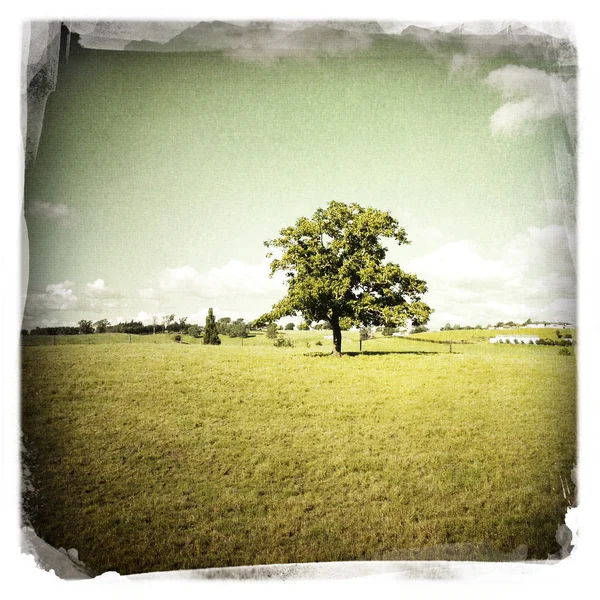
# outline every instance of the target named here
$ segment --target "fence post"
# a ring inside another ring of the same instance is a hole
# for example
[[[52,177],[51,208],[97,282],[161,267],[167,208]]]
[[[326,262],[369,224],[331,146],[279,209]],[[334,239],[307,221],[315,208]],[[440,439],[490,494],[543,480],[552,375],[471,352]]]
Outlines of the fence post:
[[[131,343],[131,334],[129,334],[129,343]]]
[[[360,339],[359,344],[359,351],[362,352],[362,339]]]
[[[450,353],[452,353],[452,342],[450,342]]]

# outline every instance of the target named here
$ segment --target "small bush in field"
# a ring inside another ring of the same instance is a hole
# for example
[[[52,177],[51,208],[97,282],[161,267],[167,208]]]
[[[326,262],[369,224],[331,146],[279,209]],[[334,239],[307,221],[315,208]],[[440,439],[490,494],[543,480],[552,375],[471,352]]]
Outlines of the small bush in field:
[[[567,347],[563,347],[559,350],[558,354],[560,355],[569,356],[571,355],[571,351]]]
[[[182,339],[182,336],[179,334],[177,334],[173,336],[173,340],[176,342],[180,343]]]
[[[316,342],[315,345],[317,346],[321,346],[323,345],[321,341],[320,340]]]
[[[292,347],[295,345],[294,344],[291,339],[283,338],[277,338],[273,345],[276,347]]]

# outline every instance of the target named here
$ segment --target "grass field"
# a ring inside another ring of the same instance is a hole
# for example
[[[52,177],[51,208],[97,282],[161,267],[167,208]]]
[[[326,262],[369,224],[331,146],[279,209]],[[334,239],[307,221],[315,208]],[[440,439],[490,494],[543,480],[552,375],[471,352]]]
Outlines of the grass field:
[[[262,333],[243,341],[222,336],[223,345],[209,348],[191,339],[177,345],[168,335],[134,336],[119,334],[62,337],[57,340],[23,337],[22,427],[35,493],[26,495],[25,508],[38,534],[55,547],[77,548],[81,559],[99,573],[110,569],[125,574],[161,570],[289,562],[415,559],[505,560],[518,558],[546,558],[560,549],[554,535],[575,495],[569,475],[576,460],[576,356],[560,356],[558,347],[497,345],[484,341],[450,346],[401,338],[379,338],[365,342],[359,354],[358,334],[345,332],[342,359],[319,355],[330,350],[323,332],[290,332],[295,348],[274,348]]]

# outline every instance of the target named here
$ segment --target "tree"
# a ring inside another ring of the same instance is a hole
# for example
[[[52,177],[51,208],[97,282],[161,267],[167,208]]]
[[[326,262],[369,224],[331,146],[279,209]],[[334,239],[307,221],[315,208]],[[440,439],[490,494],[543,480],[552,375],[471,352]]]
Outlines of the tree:
[[[204,344],[214,345],[218,345],[222,342],[219,337],[214,315],[213,313],[213,309],[209,307],[208,314],[206,320],[204,332],[204,336],[203,340]]]
[[[82,334],[90,334],[94,332],[92,322],[91,320],[81,320],[78,322],[79,328],[79,333]]]
[[[303,322],[299,324],[298,329],[301,331],[306,331],[310,330],[310,324],[306,322]]]
[[[187,334],[194,338],[200,338],[201,336],[201,331],[197,324],[193,324],[189,326],[188,326]]]
[[[158,323],[158,316],[156,315],[152,315],[153,334],[155,335],[156,331],[156,327]]]
[[[216,324],[218,333],[224,335],[228,335],[229,333],[230,326],[231,322],[231,318],[229,317],[223,317],[218,320]]]
[[[382,238],[391,238],[400,245],[409,243],[405,231],[388,212],[333,201],[324,209],[318,209],[311,219],[302,217],[292,226],[281,229],[278,239],[265,242],[265,246],[282,250],[282,257],[271,261],[271,276],[280,270],[286,274],[287,295],[275,305],[267,316],[273,320],[300,313],[307,322],[329,320],[333,333],[333,354],[340,355],[342,346],[341,323],[344,318],[349,319],[353,325],[364,326],[376,325],[401,326],[409,319],[413,326],[427,323],[432,310],[420,299],[427,290],[426,283],[415,275],[403,271],[397,264],[384,262],[387,250],[382,243]]]
[[[244,338],[248,337],[248,328],[246,324],[241,317],[229,325],[228,334],[231,337],[236,338],[234,337]]]
[[[95,331],[95,333],[104,333],[107,331],[107,327],[111,324],[110,323],[107,319],[103,319],[98,321],[93,324]]]
[[[291,322],[285,325],[285,330],[291,331],[294,330],[295,325],[293,324],[295,323]]]
[[[275,339],[277,336],[277,325],[272,322],[267,325],[266,332],[266,337],[270,339]]]
[[[179,332],[182,333],[187,333],[188,326],[187,323],[187,317],[183,317],[179,319]]]
[[[421,325],[414,327],[411,332],[412,333],[423,333],[429,331],[429,329],[424,325]]]
[[[163,323],[165,331],[165,332],[169,330],[169,328],[174,321],[175,320],[175,316],[174,314],[170,314],[163,317]]]

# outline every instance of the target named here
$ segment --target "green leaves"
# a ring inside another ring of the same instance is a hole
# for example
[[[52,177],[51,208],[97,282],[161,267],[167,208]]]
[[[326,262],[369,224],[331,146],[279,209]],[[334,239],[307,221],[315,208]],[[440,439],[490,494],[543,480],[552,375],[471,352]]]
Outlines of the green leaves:
[[[265,242],[266,246],[283,250],[282,256],[271,261],[271,274],[283,270],[287,279],[288,293],[264,318],[276,319],[299,313],[309,322],[330,319],[348,319],[356,325],[402,325],[409,319],[415,324],[426,323],[432,310],[420,300],[427,290],[426,283],[415,275],[403,271],[398,265],[384,262],[387,250],[382,243],[385,238],[396,241],[400,245],[409,243],[405,231],[388,212],[333,201],[324,209],[318,209],[310,220],[302,216],[293,226],[283,228],[278,238]]]

